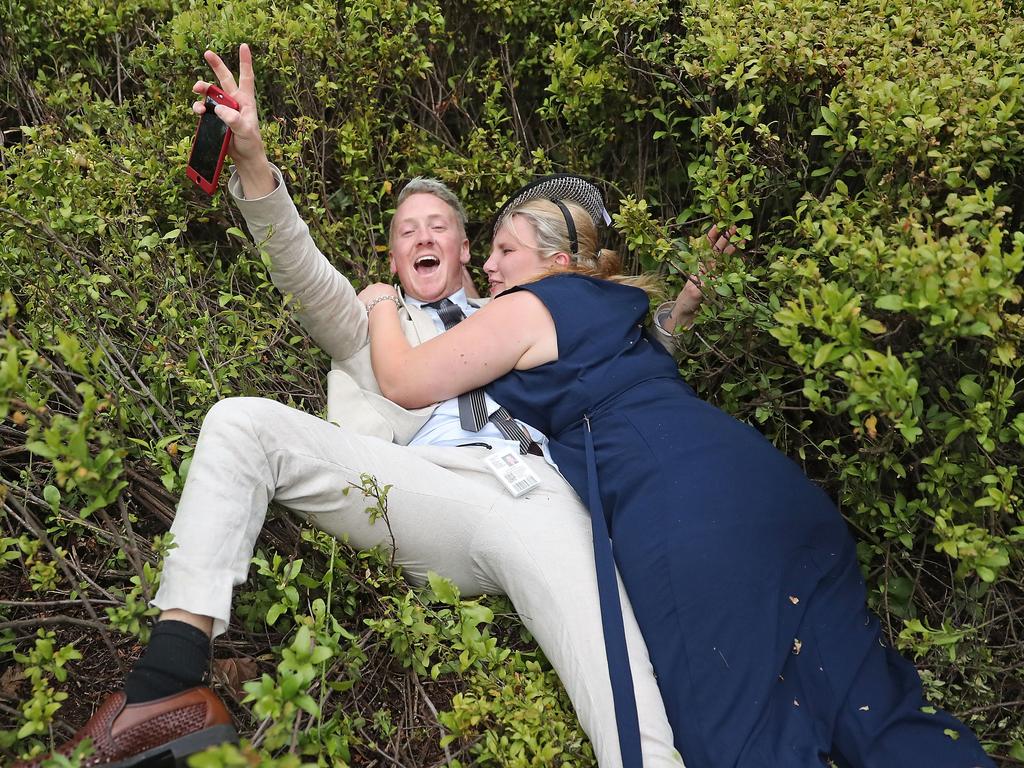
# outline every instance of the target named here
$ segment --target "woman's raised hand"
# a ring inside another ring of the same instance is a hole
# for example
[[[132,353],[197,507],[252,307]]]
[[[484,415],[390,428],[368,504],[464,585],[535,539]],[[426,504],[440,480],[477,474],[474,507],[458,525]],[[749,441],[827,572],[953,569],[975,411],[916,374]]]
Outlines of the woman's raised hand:
[[[699,266],[698,275],[689,275],[674,304],[670,317],[670,330],[680,326],[687,328],[692,325],[704,297],[704,281],[709,278],[709,272],[715,269],[715,261],[711,259]],[[723,254],[730,255],[737,250],[737,245],[730,240],[737,234],[737,227],[734,225],[724,232],[719,231],[717,225],[713,225],[706,234],[708,240],[715,255]]]

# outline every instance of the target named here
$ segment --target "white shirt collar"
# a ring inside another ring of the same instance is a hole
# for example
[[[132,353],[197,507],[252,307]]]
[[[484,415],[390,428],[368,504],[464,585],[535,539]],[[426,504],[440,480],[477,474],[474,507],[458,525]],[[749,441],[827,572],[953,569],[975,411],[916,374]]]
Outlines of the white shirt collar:
[[[476,309],[469,304],[464,288],[461,288],[447,298],[457,305],[466,313],[471,309]],[[422,301],[407,294],[404,296],[406,303],[411,304],[419,308],[436,311],[436,309],[425,306],[431,302]]]

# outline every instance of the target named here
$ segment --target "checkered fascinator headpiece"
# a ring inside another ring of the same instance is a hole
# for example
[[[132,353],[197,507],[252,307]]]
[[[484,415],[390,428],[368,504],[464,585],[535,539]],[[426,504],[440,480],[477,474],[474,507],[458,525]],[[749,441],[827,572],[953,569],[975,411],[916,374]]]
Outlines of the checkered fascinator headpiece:
[[[555,203],[562,210],[573,245],[573,254],[576,254],[576,233],[572,218],[562,201],[571,201],[585,208],[596,226],[611,224],[611,218],[605,207],[600,191],[594,184],[578,176],[570,174],[555,174],[532,181],[508,198],[496,213],[492,236],[503,222],[509,211],[525,203],[539,199],[544,199]]]

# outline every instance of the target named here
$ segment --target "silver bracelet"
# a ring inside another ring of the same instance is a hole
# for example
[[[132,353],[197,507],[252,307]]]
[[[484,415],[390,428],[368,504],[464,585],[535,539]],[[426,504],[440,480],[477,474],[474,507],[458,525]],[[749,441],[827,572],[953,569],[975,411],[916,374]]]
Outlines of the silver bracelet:
[[[397,296],[390,294],[380,296],[370,301],[366,306],[367,315],[378,304],[385,301],[393,301],[398,309],[402,306]]]

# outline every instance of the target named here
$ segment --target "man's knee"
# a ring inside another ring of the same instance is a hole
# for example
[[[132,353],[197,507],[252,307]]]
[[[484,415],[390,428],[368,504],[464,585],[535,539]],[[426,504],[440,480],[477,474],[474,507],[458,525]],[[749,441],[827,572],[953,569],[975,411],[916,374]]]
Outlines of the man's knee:
[[[500,504],[489,524],[478,529],[473,548],[481,570],[489,575],[501,591],[520,601],[548,605],[560,610],[573,606],[579,599],[589,603],[596,593],[592,539],[588,520],[577,515],[571,505],[535,507],[518,502],[510,505],[504,515]]]
[[[227,440],[248,440],[257,438],[255,426],[266,422],[273,412],[288,407],[266,398],[250,397],[230,397],[218,401],[211,407],[204,418],[201,429],[201,437],[214,435]]]

